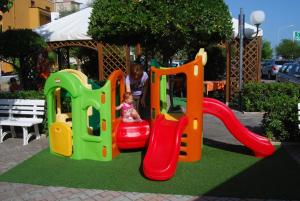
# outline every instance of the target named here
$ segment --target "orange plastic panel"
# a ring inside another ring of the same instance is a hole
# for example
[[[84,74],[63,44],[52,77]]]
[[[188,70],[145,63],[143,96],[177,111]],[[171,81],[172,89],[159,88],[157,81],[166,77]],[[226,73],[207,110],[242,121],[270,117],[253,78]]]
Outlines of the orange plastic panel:
[[[119,96],[122,97],[125,91],[125,80],[124,73],[120,70],[115,70],[109,77],[108,79],[111,83],[111,108],[112,114],[111,112],[112,130],[113,130],[112,135],[112,142],[113,142],[112,146],[113,158],[117,156],[120,152],[116,143],[116,128],[118,125],[120,121],[120,118],[116,118],[116,112],[115,114],[116,108],[116,96],[117,84],[119,81],[120,87],[120,92]]]
[[[72,132],[70,127],[65,123],[60,122],[56,122],[52,124],[50,128],[50,140],[51,150],[56,153],[65,156],[71,156],[72,154]]]
[[[202,57],[198,56],[195,60],[191,62],[178,67],[177,68],[159,69],[152,67],[151,70],[152,79],[151,84],[151,105],[152,111],[151,125],[153,126],[156,117],[161,113],[160,104],[160,77],[163,75],[170,75],[182,73],[186,74],[187,82],[187,97],[186,114],[191,120],[188,125],[184,131],[185,137],[184,141],[186,142],[187,146],[181,147],[181,151],[185,152],[185,155],[180,155],[179,158],[180,161],[197,161],[201,159],[202,141],[202,130],[203,120],[202,115],[203,93],[203,70]]]

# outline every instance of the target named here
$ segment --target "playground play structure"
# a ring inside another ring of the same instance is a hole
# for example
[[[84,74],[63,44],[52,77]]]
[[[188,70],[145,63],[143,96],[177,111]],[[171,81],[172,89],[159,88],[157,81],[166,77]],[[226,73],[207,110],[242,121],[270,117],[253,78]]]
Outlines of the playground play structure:
[[[98,89],[92,89],[87,78],[83,73],[73,70],[64,70],[51,74],[46,82],[44,90],[48,105],[48,119],[50,152],[77,160],[84,159],[103,161],[110,161],[119,154],[121,150],[141,148],[148,148],[143,163],[144,175],[153,180],[168,180],[175,174],[177,161],[191,162],[200,160],[202,152],[202,138],[203,114],[211,114],[221,119],[230,132],[242,143],[253,151],[256,157],[265,157],[271,155],[275,150],[268,139],[253,133],[243,126],[235,116],[231,109],[221,102],[210,98],[203,98],[203,69],[206,62],[206,52],[201,48],[194,61],[175,68],[160,69],[152,67],[150,72],[151,84],[151,117],[150,121],[124,123],[115,108],[125,90],[124,83],[124,74],[119,70],[114,71],[104,85]],[[186,112],[182,115],[168,113],[166,108],[167,98],[167,91],[166,76],[185,73],[187,85]],[[71,112],[63,112],[61,92],[62,88],[70,94],[71,100]],[[95,135],[95,128],[89,124],[89,120],[92,115],[97,115],[99,129]]]

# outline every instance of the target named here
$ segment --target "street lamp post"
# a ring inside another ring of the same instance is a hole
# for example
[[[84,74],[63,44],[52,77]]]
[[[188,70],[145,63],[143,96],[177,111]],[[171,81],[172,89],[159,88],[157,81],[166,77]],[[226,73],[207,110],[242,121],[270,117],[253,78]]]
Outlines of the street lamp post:
[[[248,39],[245,35],[245,16],[243,12],[243,8],[240,8],[239,21],[239,43],[240,41],[239,48],[240,53],[239,56],[239,108],[241,112],[242,110],[242,98],[243,80],[243,44],[244,38],[247,39]],[[256,26],[256,33],[254,37],[257,37],[258,35],[259,30],[259,26],[263,23],[265,19],[265,15],[263,11],[259,10],[255,11],[253,11],[250,16],[251,23]]]

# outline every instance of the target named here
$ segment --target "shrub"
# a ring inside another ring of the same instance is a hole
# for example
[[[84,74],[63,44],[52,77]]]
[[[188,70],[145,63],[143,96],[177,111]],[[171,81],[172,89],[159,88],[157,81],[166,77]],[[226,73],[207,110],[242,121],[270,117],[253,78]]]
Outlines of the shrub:
[[[41,80],[39,78],[40,71],[37,67],[38,55],[44,51],[47,46],[43,38],[36,33],[29,29],[9,29],[4,32],[0,33],[0,57],[5,59],[16,65],[18,59],[19,66],[14,66],[19,76],[20,82],[23,88],[27,90],[33,90],[37,89],[39,84],[41,84]]]
[[[298,128],[299,120],[298,122],[297,105],[299,101],[300,94],[300,86],[295,84],[287,83],[271,83],[267,84],[261,83],[250,83],[244,85],[242,100],[243,110],[252,112],[256,111],[265,112],[263,123],[267,137],[271,139],[274,139],[282,141],[300,141],[300,131]]]
[[[26,91],[21,90],[23,91],[13,92],[0,92],[0,99],[45,99],[43,92],[36,91],[32,90]]]
[[[31,91],[26,91],[10,92],[0,92],[0,99],[45,99],[43,92],[36,91],[30,90]],[[47,116],[47,108],[45,104],[45,112],[44,119],[42,123],[43,124],[39,124],[39,129],[41,133],[48,134]]]

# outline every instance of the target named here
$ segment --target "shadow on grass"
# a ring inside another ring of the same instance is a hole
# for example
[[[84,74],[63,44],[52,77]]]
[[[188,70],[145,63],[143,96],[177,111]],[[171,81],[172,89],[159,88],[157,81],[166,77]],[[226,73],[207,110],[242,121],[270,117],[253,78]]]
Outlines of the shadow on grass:
[[[254,133],[264,136],[265,131],[264,130],[262,126],[252,126],[244,125],[246,128]]]
[[[237,153],[248,155],[253,155],[253,152],[242,145],[238,145],[230,144],[206,138],[203,138],[203,143],[208,146],[224,150]]]
[[[189,195],[200,195],[220,197],[225,197],[275,199],[291,199],[300,200],[299,188],[300,178],[300,171],[299,164],[289,156],[284,148],[279,148],[275,154],[270,157],[263,159],[259,159],[248,155],[236,153],[235,148],[229,148],[235,152],[225,151],[221,146],[217,146],[211,142],[212,145],[203,145],[203,157],[201,161],[190,163],[179,162],[174,177],[167,181],[161,182],[151,181],[142,176],[141,166],[144,153],[136,151],[123,153],[110,162],[105,162],[85,160],[74,160],[67,158],[57,156],[52,154],[46,149],[12,169],[0,175],[0,181],[51,186],[61,186],[79,188],[96,189],[120,191],[158,193]]]
[[[209,196],[218,196],[227,197],[246,198],[277,199],[294,199],[299,200],[300,198],[299,190],[300,176],[300,171],[299,164],[294,161],[284,148],[279,148],[273,155],[267,158],[263,159],[236,175],[204,194],[204,195]]]

